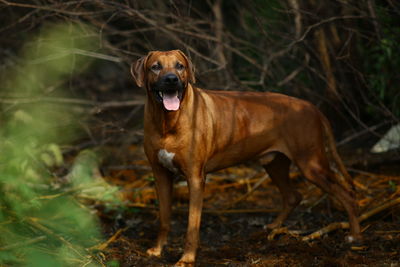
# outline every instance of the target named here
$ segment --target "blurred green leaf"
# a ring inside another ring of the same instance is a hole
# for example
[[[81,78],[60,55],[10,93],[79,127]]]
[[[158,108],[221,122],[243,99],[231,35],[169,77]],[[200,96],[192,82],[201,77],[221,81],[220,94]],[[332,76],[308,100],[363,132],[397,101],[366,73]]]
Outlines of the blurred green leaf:
[[[0,197],[0,265],[11,266],[96,266],[87,249],[102,241],[97,219],[90,210],[78,203],[74,194],[68,194],[68,184],[63,188],[55,188],[52,184],[53,177],[49,168],[62,165],[64,161],[60,144],[73,141],[77,136],[76,126],[77,118],[72,115],[67,106],[46,103],[39,101],[33,101],[28,105],[18,105],[11,107],[0,131],[0,173],[0,188],[2,193]],[[76,55],[76,50],[83,49],[90,50],[93,43],[86,33],[91,30],[83,24],[55,24],[41,29],[41,35],[23,49],[23,53],[25,60],[21,67],[24,77],[20,78],[20,74],[10,74],[12,92],[3,92],[28,96],[34,99],[39,99],[44,89],[65,78],[67,74],[79,72],[88,58]],[[95,161],[85,160],[79,165],[82,170],[92,170]],[[90,179],[94,178],[88,172],[78,174]],[[55,94],[65,96],[61,89]],[[36,239],[44,235],[45,239]],[[72,189],[76,184],[69,185]]]

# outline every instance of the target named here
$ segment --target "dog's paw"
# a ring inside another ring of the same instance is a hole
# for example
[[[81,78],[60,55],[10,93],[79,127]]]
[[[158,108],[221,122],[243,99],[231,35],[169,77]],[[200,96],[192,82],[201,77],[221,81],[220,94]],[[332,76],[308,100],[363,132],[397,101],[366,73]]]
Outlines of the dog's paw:
[[[179,261],[173,266],[176,267],[194,267],[195,265],[195,263],[193,262],[188,262],[180,260],[181,261]]]
[[[184,253],[180,259],[174,266],[183,267],[194,267],[195,265],[195,253]]]
[[[152,247],[154,248],[151,248],[146,251],[147,255],[151,256],[160,257],[161,255],[161,248],[156,247]]]

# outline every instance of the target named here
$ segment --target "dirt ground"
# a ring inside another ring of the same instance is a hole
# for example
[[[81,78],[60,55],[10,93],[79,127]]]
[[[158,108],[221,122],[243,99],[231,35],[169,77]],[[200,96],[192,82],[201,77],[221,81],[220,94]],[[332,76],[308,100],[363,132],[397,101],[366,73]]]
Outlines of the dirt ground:
[[[301,241],[299,236],[284,234],[275,236],[273,240],[268,239],[269,231],[263,227],[274,219],[281,204],[279,192],[259,167],[250,164],[227,169],[207,177],[206,196],[200,234],[201,240],[196,266],[392,266],[400,266],[400,211],[399,205],[387,208],[363,221],[361,225],[364,237],[363,243],[357,244],[349,244],[344,241],[348,231],[344,229],[337,230],[312,241]],[[108,266],[171,266],[181,257],[187,223],[187,190],[184,181],[176,180],[174,208],[169,244],[165,249],[162,258],[149,257],[144,253],[156,240],[158,225],[155,194],[150,170],[145,160],[139,155],[130,162],[130,170],[109,171],[109,180],[123,186],[126,198],[130,200],[126,207],[118,209],[109,209],[99,206],[98,210],[106,237],[109,238],[102,261]],[[328,197],[293,170],[291,177],[293,183],[303,195],[303,200],[284,225],[291,230],[301,230],[303,235],[313,232],[331,223],[348,220],[346,214]],[[390,201],[400,197],[400,176],[353,170],[351,174],[355,179],[361,214]],[[251,190],[261,179],[265,180],[255,191]]]

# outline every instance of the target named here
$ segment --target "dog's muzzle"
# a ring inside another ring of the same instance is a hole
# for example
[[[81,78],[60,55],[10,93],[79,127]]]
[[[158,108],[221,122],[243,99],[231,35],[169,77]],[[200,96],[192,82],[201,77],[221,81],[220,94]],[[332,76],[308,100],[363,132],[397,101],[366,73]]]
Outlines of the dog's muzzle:
[[[183,92],[183,85],[178,76],[172,73],[170,73],[165,75],[158,81],[152,86],[152,90],[155,95],[156,99],[163,104],[164,108],[169,111],[175,111],[179,109],[182,98]]]

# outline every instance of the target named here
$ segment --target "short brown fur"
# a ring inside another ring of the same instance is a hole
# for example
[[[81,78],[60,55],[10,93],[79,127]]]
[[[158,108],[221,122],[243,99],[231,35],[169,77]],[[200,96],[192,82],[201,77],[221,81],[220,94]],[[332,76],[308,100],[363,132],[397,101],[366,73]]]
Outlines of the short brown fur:
[[[140,59],[132,67],[131,72],[139,87],[145,86],[147,90],[147,98],[145,106],[144,129],[144,147],[155,176],[160,208],[160,227],[156,245],[147,251],[150,255],[161,256],[163,246],[167,243],[167,235],[170,229],[172,188],[172,180],[177,173],[185,175],[188,183],[190,197],[188,225],[184,252],[176,266],[190,266],[194,264],[199,241],[199,231],[206,174],[251,159],[258,159],[282,193],[283,209],[276,219],[267,227],[272,228],[279,227],[301,200],[301,195],[291,186],[288,174],[291,162],[297,165],[306,178],[337,199],[348,213],[352,238],[360,238],[360,228],[356,213],[357,207],[354,197],[353,183],[337,153],[332,133],[328,121],[315,106],[308,102],[281,94],[273,93],[221,91],[202,90],[193,86],[195,81],[193,65],[179,49],[166,52],[155,51]],[[150,88],[151,84],[162,78],[167,73],[175,73],[185,86],[184,95],[179,110],[171,112],[166,110],[155,98]],[[173,172],[161,164],[157,154],[163,149],[174,154],[172,162],[178,173]],[[331,158],[344,179],[332,172],[327,158]],[[164,68],[158,73],[152,72],[151,67],[154,62],[159,62]],[[185,66],[184,71],[179,72],[174,67],[177,61]],[[325,149],[326,145],[329,149],[329,157]]]

